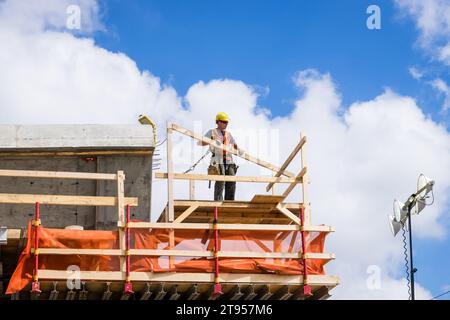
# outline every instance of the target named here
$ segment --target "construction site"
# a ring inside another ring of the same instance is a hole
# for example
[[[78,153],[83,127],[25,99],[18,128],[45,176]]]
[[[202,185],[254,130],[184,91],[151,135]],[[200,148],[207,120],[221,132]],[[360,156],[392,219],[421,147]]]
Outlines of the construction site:
[[[0,125],[0,299],[23,300],[327,300],[339,282],[338,276],[326,273],[325,266],[336,257],[324,250],[326,237],[336,230],[324,224],[313,225],[308,189],[309,179],[307,162],[308,136],[301,136],[280,167],[172,123],[162,130],[166,134],[167,172],[153,172],[155,151],[158,144],[155,128],[152,121],[148,124],[122,125]],[[272,176],[248,176],[174,172],[172,152],[174,135],[183,135],[272,171]],[[209,181],[236,182],[240,185],[265,184],[266,194],[255,194],[247,200],[200,200],[195,198],[195,185]],[[163,212],[152,212],[152,202],[161,201],[152,197],[152,182],[162,180],[168,195]],[[188,199],[174,199],[175,180],[189,181]],[[302,164],[299,172],[290,172],[287,167],[295,161]],[[285,202],[290,193],[295,193],[296,202]]]

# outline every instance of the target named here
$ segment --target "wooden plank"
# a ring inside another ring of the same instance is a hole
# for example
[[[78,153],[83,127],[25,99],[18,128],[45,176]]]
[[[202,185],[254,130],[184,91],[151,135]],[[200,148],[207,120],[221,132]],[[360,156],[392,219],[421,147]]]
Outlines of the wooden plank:
[[[193,180],[189,180],[189,198],[190,200],[194,200],[195,198],[195,181]]]
[[[138,150],[118,149],[116,150],[100,150],[78,151],[22,151],[0,150],[0,157],[5,158],[12,157],[10,158],[23,157],[82,157],[97,156],[132,155],[136,156],[149,155],[153,155],[153,149],[149,150]]]
[[[174,221],[174,210],[173,187],[173,171],[172,150],[173,146],[172,145],[172,130],[169,124],[167,126],[167,180],[168,200],[167,207],[168,211],[167,212],[167,217],[168,221],[165,222],[170,222]]]
[[[157,229],[180,229],[203,230],[213,229],[213,223],[162,223],[140,222],[130,222],[129,225],[130,228]],[[284,231],[300,231],[302,226],[296,225],[256,224],[223,224],[219,223],[216,227],[220,230],[258,230],[265,231],[263,230]],[[326,233],[333,232],[336,230],[334,228],[327,226],[305,226],[303,231],[314,232],[322,232]]]
[[[222,283],[236,283],[259,284],[268,284],[297,285],[303,282],[303,275],[290,275],[260,274],[220,273],[219,280]],[[166,273],[140,272],[131,272],[131,281],[158,282],[193,283],[210,283],[214,282],[214,273],[186,273],[180,272],[174,273],[170,272]],[[80,271],[80,280],[85,281],[125,281],[125,274],[115,271],[111,272],[105,271]],[[312,286],[328,286],[332,287],[339,284],[339,277],[330,275],[308,275],[308,284]],[[38,269],[38,277],[43,280],[65,280],[74,276],[65,270],[46,270]]]
[[[174,223],[180,223],[184,221],[188,216],[198,208],[198,205],[193,205],[187,209],[179,216],[175,219]]]
[[[289,185],[285,191],[284,191],[282,195],[286,198],[289,194],[296,186],[299,183],[297,182],[293,182],[293,183]],[[306,176],[307,170],[306,166],[305,168],[304,166],[301,171],[299,173],[296,178],[297,180],[303,178],[305,174]]]
[[[304,208],[304,225],[310,225],[311,223],[311,209],[309,199],[309,176],[307,172],[306,171],[304,177],[303,175],[302,192],[302,200],[305,205]],[[306,148],[302,148],[301,151],[301,164],[302,168],[306,168],[307,165],[306,160]]]
[[[195,133],[187,129],[181,127],[173,123],[170,127],[174,130],[191,137],[195,139],[206,143],[214,147],[228,152],[249,161],[271,170],[277,172],[281,169],[278,167],[265,161],[259,159],[248,154],[244,152],[240,154],[236,149],[220,144],[218,145],[216,141]],[[294,174],[285,170],[283,171],[283,175],[291,178],[295,176]]]
[[[229,251],[219,251],[217,256],[224,258],[268,258],[291,259],[302,259],[302,253],[270,252]],[[131,255],[146,256],[167,256],[198,257],[204,257],[211,258],[215,256],[212,251],[189,250],[164,250],[142,249],[133,249],[129,251]],[[335,259],[334,254],[324,253],[308,253],[306,258],[312,260],[316,259],[327,260]]]
[[[245,176],[235,176],[217,175],[193,174],[173,173],[173,179],[180,180],[186,180],[193,181],[191,180],[210,181],[220,181],[243,182],[266,183],[270,182],[285,183],[301,182],[301,179],[296,180],[295,178],[281,178],[267,177]],[[162,179],[167,179],[169,174],[161,172],[155,172],[155,178]]]
[[[126,223],[125,211],[124,194],[124,185],[125,175],[123,171],[117,171],[117,210],[118,213],[117,220],[123,223]],[[119,237],[118,239],[120,248],[122,251],[126,250],[126,235],[124,229],[120,227],[119,232]],[[123,273],[126,273],[126,260],[125,256],[121,255],[119,259],[119,263],[120,269]]]
[[[18,170],[0,170],[0,177],[15,177],[38,178],[61,179],[98,180],[116,180],[117,178],[116,174],[97,173],[77,172],[70,172],[48,171],[40,171]]]
[[[34,204],[38,201],[40,204],[55,205],[67,205],[90,206],[117,206],[117,197],[82,196],[51,195],[43,195],[21,194],[0,194],[0,203],[17,204]],[[127,198],[128,197],[124,198],[124,205],[130,204],[128,205],[137,206],[138,204],[138,198]]]
[[[287,217],[297,224],[300,225],[300,219],[297,217],[287,209],[281,204],[278,204],[276,207],[277,209]]]
[[[193,201],[185,200],[175,200],[174,203],[175,207],[187,207],[198,204],[200,209],[203,207],[208,208],[221,207],[221,213],[228,208],[251,209],[265,209],[273,207],[271,203],[253,203],[246,201],[217,201],[197,200]],[[303,205],[300,203],[284,203],[287,209],[298,209]],[[271,196],[270,194],[266,196]]]
[[[125,215],[124,190],[124,184],[125,176],[123,171],[118,171],[117,174],[117,203],[118,221],[125,223]]]
[[[304,137],[300,139],[300,141],[285,161],[278,172],[276,172],[275,177],[276,178],[281,176],[283,171],[286,169],[306,142],[306,137]],[[280,183],[277,181],[273,182],[271,182],[267,185],[266,189],[267,193],[273,186],[275,182]]]
[[[191,250],[172,250],[150,249],[130,249],[130,255],[135,256],[158,256],[181,257],[200,257],[211,258],[215,256],[212,251]],[[93,256],[97,255],[106,256],[125,256],[125,250],[115,249],[73,249],[51,248],[40,248],[38,252],[42,255],[84,255]],[[302,253],[274,252],[261,252],[239,251],[219,251],[217,256],[224,258],[266,258],[289,259],[299,259],[303,258]],[[307,253],[305,256],[306,259],[315,260],[313,259],[328,260],[335,259],[335,255],[328,253]],[[34,253],[34,249],[31,249],[31,253]]]
[[[283,201],[285,197],[284,196],[276,195],[255,195],[250,202],[250,203],[255,204],[277,204]]]
[[[51,248],[39,248],[39,254],[42,255],[90,255],[88,256],[94,255],[117,256],[125,255],[125,251],[118,249],[73,249]],[[31,249],[31,253],[34,253],[34,249]]]

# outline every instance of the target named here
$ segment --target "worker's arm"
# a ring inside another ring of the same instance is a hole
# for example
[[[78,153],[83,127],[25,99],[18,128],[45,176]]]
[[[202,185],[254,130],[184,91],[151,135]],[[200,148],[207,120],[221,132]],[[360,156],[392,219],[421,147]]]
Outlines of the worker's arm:
[[[199,141],[198,140],[197,145],[201,146],[205,146],[209,145],[209,144],[203,141]]]

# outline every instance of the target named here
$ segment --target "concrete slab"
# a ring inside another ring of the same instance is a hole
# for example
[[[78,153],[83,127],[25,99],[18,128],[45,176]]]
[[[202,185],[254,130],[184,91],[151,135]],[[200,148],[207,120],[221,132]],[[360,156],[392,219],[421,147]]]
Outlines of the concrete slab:
[[[117,148],[121,149],[146,148],[154,148],[154,142],[152,126],[136,124],[137,125],[0,125],[0,150],[35,149],[62,149],[105,148],[110,149]]]

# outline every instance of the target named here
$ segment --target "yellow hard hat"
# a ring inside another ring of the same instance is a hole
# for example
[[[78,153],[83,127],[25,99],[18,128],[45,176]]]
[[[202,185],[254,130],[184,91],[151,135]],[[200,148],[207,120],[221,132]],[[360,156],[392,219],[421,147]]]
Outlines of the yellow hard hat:
[[[223,112],[219,112],[216,117],[216,121],[227,121],[227,122],[229,121],[229,117],[228,117],[227,113]]]

